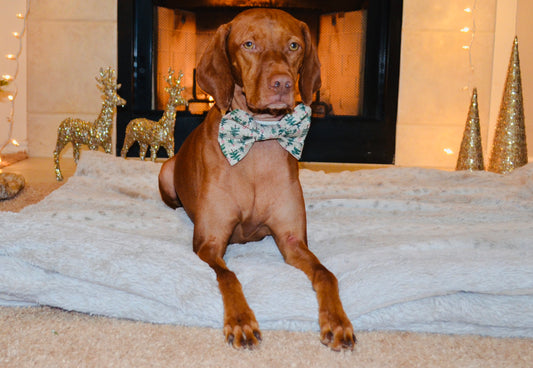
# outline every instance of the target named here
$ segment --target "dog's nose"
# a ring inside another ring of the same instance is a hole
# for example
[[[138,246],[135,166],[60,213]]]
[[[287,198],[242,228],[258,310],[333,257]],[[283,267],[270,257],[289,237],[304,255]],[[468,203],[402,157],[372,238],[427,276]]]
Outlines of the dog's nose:
[[[293,86],[293,82],[291,77],[287,75],[283,74],[276,74],[271,77],[270,82],[270,88],[275,90],[277,93],[282,94],[287,93],[291,91]]]

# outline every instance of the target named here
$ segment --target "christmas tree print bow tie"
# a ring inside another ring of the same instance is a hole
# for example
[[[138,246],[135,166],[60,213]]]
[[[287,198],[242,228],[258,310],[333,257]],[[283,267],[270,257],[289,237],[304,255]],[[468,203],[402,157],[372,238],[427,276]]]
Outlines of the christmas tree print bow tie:
[[[257,122],[251,115],[244,111],[237,109],[230,112],[223,116],[220,123],[218,140],[222,151],[231,165],[234,165],[244,158],[256,141],[262,141],[272,139],[276,139],[280,145],[297,159],[301,157],[304,142],[310,126],[311,108],[302,104],[298,104],[295,108],[293,113],[284,116],[281,120],[272,122]]]

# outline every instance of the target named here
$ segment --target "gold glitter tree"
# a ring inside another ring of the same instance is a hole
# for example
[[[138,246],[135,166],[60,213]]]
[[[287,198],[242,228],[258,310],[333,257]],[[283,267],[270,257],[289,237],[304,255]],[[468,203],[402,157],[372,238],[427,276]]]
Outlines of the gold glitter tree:
[[[484,166],[480,130],[479,115],[477,95],[477,89],[475,87],[473,91],[467,119],[456,167],[456,170],[484,170]]]
[[[99,146],[103,147],[106,153],[111,153],[112,143],[112,138],[111,134],[113,121],[117,106],[126,104],[126,101],[119,96],[117,92],[120,87],[116,80],[116,71],[110,67],[106,69],[101,68],[99,76],[95,77],[98,83],[98,87],[103,93],[102,100],[102,108],[98,117],[94,122],[86,121],[69,117],[61,122],[59,127],[56,148],[53,154],[55,167],[56,179],[60,182],[63,178],[59,164],[60,153],[68,143],[72,143],[75,162],[77,163],[79,158],[79,149],[81,144],[86,144],[92,150],[96,150]]]
[[[504,91],[500,107],[499,115],[488,170],[497,173],[508,173],[515,169],[528,163],[525,128],[521,79],[517,36],[514,41],[507,74]]]
[[[174,78],[174,71],[169,67],[168,76],[166,79],[168,85],[165,89],[169,96],[162,118],[157,122],[146,118],[139,118],[131,120],[126,127],[126,134],[123,146],[121,152],[121,156],[125,158],[130,147],[137,141],[140,147],[140,158],[144,161],[148,148],[150,148],[151,160],[155,162],[159,148],[164,147],[169,158],[173,157],[174,153],[174,130],[176,115],[176,107],[180,105],[187,105],[187,101],[182,96],[183,87],[181,87],[181,81],[183,77],[183,72],[179,72],[178,78]]]

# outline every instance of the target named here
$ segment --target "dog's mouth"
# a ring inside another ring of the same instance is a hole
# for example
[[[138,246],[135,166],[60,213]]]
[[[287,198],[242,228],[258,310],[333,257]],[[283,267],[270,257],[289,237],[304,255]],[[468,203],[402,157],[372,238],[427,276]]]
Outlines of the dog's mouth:
[[[284,116],[293,112],[294,107],[290,103],[283,101],[279,97],[273,101],[263,104],[254,104],[249,101],[246,94],[244,90],[241,90],[242,97],[244,98],[244,102],[247,108],[252,114],[262,116],[269,116],[275,119],[280,118]]]
[[[293,108],[292,108],[288,106],[277,108],[273,107],[257,108],[249,106],[248,107],[249,109],[253,114],[258,115],[269,115],[273,117],[280,117],[285,115],[290,114],[293,112]]]

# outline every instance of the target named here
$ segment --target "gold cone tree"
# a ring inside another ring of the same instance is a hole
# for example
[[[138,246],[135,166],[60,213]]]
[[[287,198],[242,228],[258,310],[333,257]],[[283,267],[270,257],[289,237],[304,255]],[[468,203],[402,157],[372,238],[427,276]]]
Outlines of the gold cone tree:
[[[473,91],[470,105],[465,128],[460,149],[456,166],[456,170],[484,170],[484,165],[481,140],[478,105],[477,90],[475,87]]]
[[[497,173],[509,173],[514,169],[522,166],[528,163],[526,140],[521,79],[518,46],[518,40],[515,36],[507,74],[504,91],[501,103],[488,170]]]

